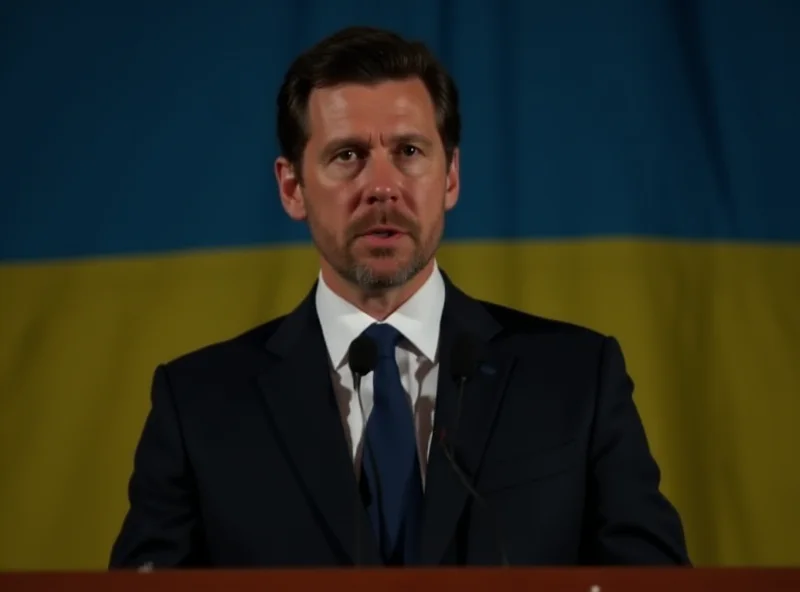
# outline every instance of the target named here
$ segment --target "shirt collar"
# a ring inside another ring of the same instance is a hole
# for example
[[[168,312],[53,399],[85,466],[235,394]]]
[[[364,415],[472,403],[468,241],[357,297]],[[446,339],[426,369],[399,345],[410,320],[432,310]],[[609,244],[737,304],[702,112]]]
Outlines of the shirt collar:
[[[437,265],[434,261],[434,269],[431,275],[416,293],[384,321],[398,330],[411,345],[430,361],[435,361],[437,353],[441,319],[445,298],[445,283]],[[351,342],[369,326],[377,321],[333,292],[327,285],[320,274],[315,295],[316,307],[324,338],[333,367],[338,370],[347,360],[347,353]]]

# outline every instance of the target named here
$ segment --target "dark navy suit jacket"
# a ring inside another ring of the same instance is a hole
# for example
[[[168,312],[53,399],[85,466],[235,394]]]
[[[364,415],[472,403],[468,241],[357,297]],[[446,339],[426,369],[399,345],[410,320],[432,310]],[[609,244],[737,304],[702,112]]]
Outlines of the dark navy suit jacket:
[[[617,341],[586,329],[471,299],[446,279],[446,297],[440,337],[440,369],[433,440],[427,474],[420,558],[424,565],[498,565],[504,548],[511,565],[654,565],[689,564],[678,512],[659,491],[660,476],[632,397],[633,388]],[[231,340],[201,349],[157,368],[153,379],[152,406],[137,448],[129,490],[130,508],[111,552],[110,567],[246,567],[377,565],[380,559],[358,488],[331,382],[329,365],[312,293],[294,311]],[[482,367],[465,386],[456,447],[457,461],[483,500],[473,499],[444,455],[441,437],[453,423],[459,391],[451,375],[448,354],[456,337],[466,332],[482,346]]]

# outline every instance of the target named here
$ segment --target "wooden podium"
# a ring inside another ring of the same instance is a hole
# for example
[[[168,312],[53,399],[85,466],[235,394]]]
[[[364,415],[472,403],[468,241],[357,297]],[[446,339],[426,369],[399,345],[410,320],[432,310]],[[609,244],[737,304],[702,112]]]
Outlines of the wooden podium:
[[[88,573],[0,573],[0,592],[92,592],[96,591],[131,592],[137,591],[158,592],[238,592],[257,591],[392,592],[426,591],[437,592],[526,592],[739,592],[800,591],[800,569],[695,569],[625,568],[604,569],[584,568],[560,569],[419,569],[332,570],[170,571],[144,573],[130,572]]]

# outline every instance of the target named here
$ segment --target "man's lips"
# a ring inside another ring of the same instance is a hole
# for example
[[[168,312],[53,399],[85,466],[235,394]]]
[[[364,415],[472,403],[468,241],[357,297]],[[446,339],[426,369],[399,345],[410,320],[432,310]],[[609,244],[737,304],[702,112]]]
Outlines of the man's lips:
[[[392,226],[375,226],[360,234],[359,237],[373,237],[379,239],[381,238],[386,239],[400,236],[407,234],[402,229]]]

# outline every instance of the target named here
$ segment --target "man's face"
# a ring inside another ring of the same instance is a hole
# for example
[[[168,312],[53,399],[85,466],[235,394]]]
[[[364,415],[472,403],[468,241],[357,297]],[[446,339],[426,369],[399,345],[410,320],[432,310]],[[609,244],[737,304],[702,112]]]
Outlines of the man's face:
[[[294,219],[307,221],[314,242],[322,257],[322,262],[344,279],[369,291],[402,285],[424,268],[433,257],[443,234],[445,212],[455,205],[458,195],[458,153],[448,168],[443,145],[437,130],[434,105],[424,84],[416,78],[402,81],[390,81],[371,86],[351,84],[314,90],[310,97],[307,117],[309,138],[303,157],[302,187],[286,164],[276,166],[284,209]]]

